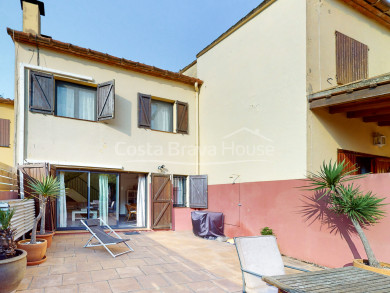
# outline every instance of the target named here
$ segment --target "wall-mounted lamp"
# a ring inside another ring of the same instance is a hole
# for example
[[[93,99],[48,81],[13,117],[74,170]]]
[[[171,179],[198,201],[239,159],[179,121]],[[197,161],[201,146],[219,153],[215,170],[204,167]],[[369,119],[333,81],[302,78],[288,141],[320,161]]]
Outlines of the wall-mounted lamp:
[[[167,170],[165,167],[165,165],[159,165],[161,166],[157,166],[159,167],[157,168],[161,173],[165,173]]]
[[[373,143],[375,146],[382,147],[385,145],[386,145],[386,136],[383,135],[379,133],[374,133],[373,136]]]

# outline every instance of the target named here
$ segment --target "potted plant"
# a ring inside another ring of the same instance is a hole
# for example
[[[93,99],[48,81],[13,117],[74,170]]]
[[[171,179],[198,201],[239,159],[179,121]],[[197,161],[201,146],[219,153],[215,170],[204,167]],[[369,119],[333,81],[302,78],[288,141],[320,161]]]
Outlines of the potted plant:
[[[14,240],[15,230],[11,228],[10,222],[14,214],[14,210],[5,210],[0,209],[0,285],[0,293],[5,293],[12,292],[17,289],[17,288],[24,277],[26,269],[26,258],[27,254],[26,251],[20,249],[16,249],[16,244]]]
[[[39,202],[39,215],[35,218],[31,235],[31,239],[22,240],[18,242],[18,247],[19,247],[27,251],[27,261],[28,265],[34,265],[39,264],[45,261],[46,259],[47,240],[40,237],[45,237],[45,214],[47,201],[49,197],[57,197],[60,192],[60,183],[57,178],[50,175],[43,178],[42,181],[32,178],[28,178],[28,184],[32,191],[31,196],[37,198]],[[37,228],[40,221],[41,225],[40,233],[37,240]],[[50,240],[53,234],[54,233],[49,233]]]
[[[363,227],[369,225],[373,225],[383,218],[385,214],[384,210],[382,209],[385,204],[381,202],[385,199],[383,198],[378,198],[370,191],[363,193],[358,186],[353,183],[347,185],[346,182],[361,178],[365,175],[354,175],[358,169],[354,166],[353,168],[347,168],[345,162],[337,163],[328,162],[328,164],[324,162],[320,169],[317,173],[309,173],[307,178],[310,183],[307,189],[315,191],[320,191],[324,192],[320,199],[327,195],[327,203],[330,210],[337,214],[346,216],[352,223],[363,244],[368,260],[354,260],[354,265],[384,274],[390,275],[390,270],[382,268],[390,265],[378,262],[364,232]]]

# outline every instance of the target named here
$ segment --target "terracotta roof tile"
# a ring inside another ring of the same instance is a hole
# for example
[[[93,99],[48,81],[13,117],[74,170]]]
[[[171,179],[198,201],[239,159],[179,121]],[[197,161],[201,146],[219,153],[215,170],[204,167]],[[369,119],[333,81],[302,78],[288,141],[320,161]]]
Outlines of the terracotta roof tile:
[[[9,104],[13,105],[14,104],[14,100],[10,99],[7,99],[0,96],[0,104]]]
[[[197,82],[200,85],[204,84],[202,80],[184,75],[180,73],[165,70],[152,66],[117,57],[90,49],[81,47],[68,43],[66,43],[50,38],[14,30],[7,28],[7,32],[14,41],[52,50],[66,54],[74,55],[78,57],[95,61],[137,72],[179,82],[192,85]]]

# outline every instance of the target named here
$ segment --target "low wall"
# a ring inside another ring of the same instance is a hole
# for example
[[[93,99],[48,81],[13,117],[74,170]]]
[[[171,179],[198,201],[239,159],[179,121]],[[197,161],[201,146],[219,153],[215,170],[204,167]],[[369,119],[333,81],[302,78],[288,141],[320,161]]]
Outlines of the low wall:
[[[0,191],[0,201],[3,200],[18,199],[19,197],[18,192],[10,191]]]
[[[354,258],[365,258],[365,253],[363,247],[349,220],[329,212],[326,207],[324,200],[317,200],[321,196],[313,192],[303,191],[300,187],[306,183],[302,180],[287,180],[283,181],[257,182],[250,183],[214,185],[209,186],[209,211],[224,212],[225,218],[225,234],[231,237],[249,235],[259,235],[261,229],[266,226],[271,227],[276,233],[281,252],[289,256],[330,267],[337,267],[349,265]],[[390,205],[384,207],[387,212],[387,217],[377,224],[366,229],[366,234],[379,261],[390,262],[390,251],[388,247],[390,240]],[[380,197],[386,197],[390,192],[390,174],[371,174],[357,181],[363,191],[371,190]],[[175,208],[175,230],[191,230],[190,208]],[[390,198],[386,198],[385,203],[390,203]]]

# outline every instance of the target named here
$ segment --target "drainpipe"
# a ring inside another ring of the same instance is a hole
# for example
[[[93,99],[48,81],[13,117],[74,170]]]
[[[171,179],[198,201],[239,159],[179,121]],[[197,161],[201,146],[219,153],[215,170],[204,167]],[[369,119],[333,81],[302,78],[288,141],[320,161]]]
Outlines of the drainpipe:
[[[17,105],[16,118],[17,128],[16,141],[17,149],[14,151],[17,152],[17,156],[16,165],[22,165],[24,160],[24,134],[25,120],[24,122],[25,114],[25,104],[24,95],[25,73],[24,75],[25,68],[23,64],[19,64],[19,75],[17,79],[19,82],[18,86]],[[20,194],[21,198],[24,198],[24,192],[23,175],[24,174],[20,173]]]
[[[196,174],[199,175],[200,175],[200,131],[200,122],[199,115],[200,117],[199,110],[199,89],[198,82],[195,82],[194,86],[195,90],[196,100],[197,104],[196,111],[196,146],[197,150],[196,167]]]

